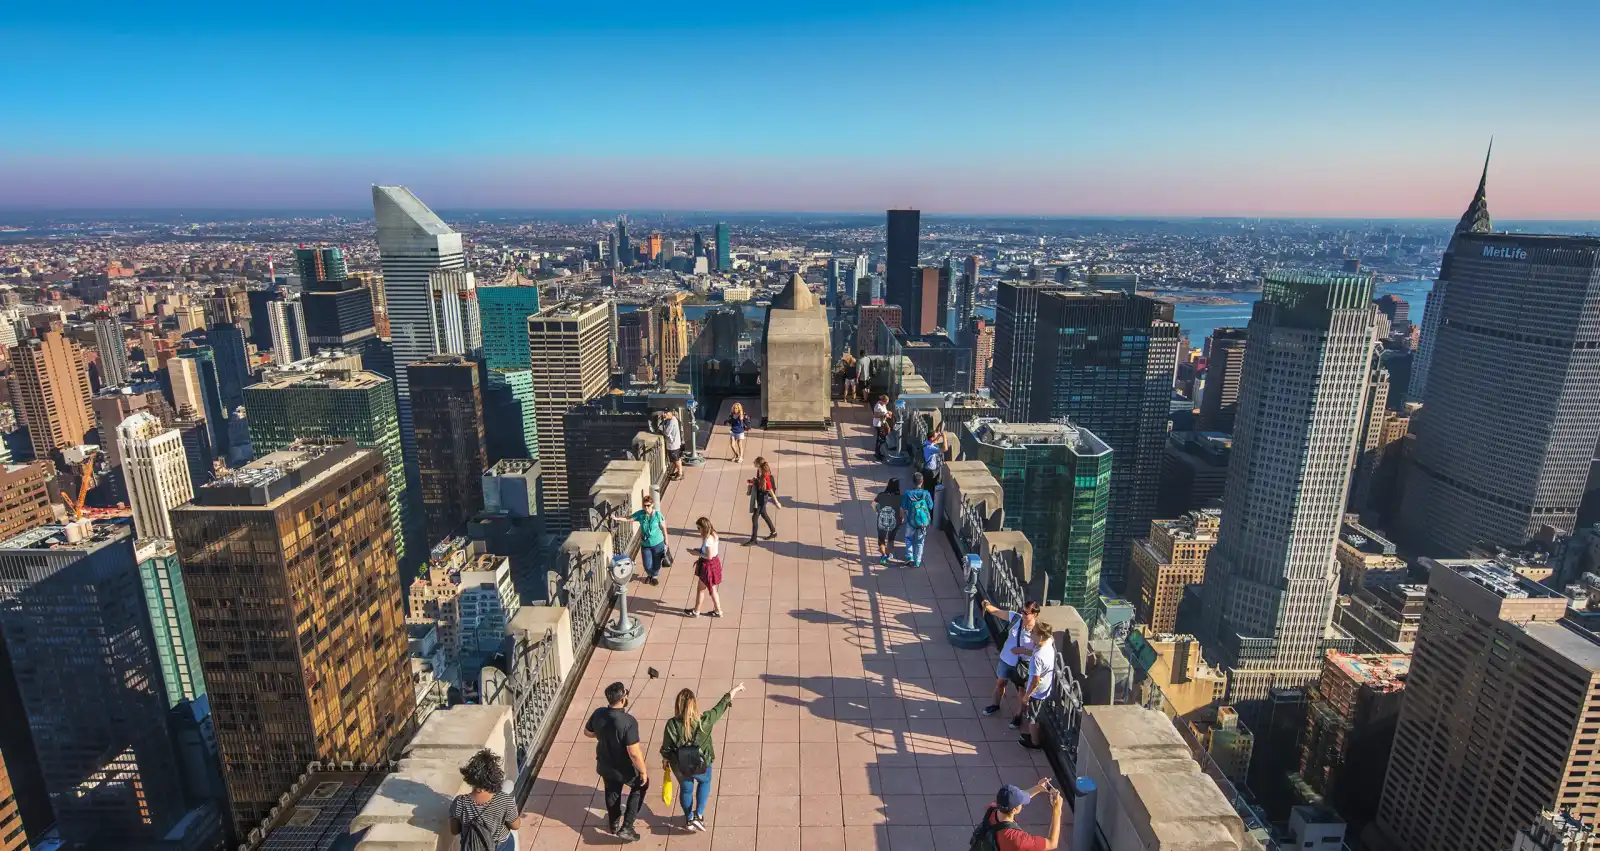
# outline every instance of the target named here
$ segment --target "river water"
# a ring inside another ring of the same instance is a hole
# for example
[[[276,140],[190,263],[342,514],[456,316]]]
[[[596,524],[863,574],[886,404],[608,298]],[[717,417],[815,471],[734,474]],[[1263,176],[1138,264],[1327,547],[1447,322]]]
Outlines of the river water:
[[[1222,295],[1237,300],[1238,304],[1206,304],[1178,303],[1175,307],[1175,318],[1184,332],[1188,333],[1192,344],[1198,348],[1216,327],[1244,327],[1248,325],[1254,304],[1261,296],[1260,292],[1217,293],[1210,291],[1162,291],[1157,295],[1176,296]],[[1425,300],[1433,284],[1432,280],[1413,280],[1376,285],[1375,296],[1394,294],[1409,303],[1409,320],[1414,324],[1421,324]],[[992,321],[994,314],[993,308],[984,307],[979,309],[979,314]]]

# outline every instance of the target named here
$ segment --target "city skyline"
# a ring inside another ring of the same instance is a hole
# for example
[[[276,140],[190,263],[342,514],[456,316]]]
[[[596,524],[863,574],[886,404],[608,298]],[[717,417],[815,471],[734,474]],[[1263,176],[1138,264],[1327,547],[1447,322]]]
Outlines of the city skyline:
[[[1139,9],[957,4],[815,4],[758,11],[698,6],[693,18],[624,3],[599,20],[559,8],[499,9],[470,3],[445,17],[395,14],[350,2],[214,15],[175,2],[139,12],[93,3],[79,16],[40,6],[19,10],[0,30],[0,73],[26,81],[9,105],[21,132],[0,143],[3,206],[358,206],[367,183],[404,183],[438,207],[568,208],[598,206],[829,211],[905,207],[964,213],[1445,217],[1461,207],[1459,175],[1498,134],[1496,206],[1508,218],[1600,218],[1600,166],[1588,145],[1600,125],[1593,95],[1562,81],[1592,79],[1598,66],[1579,35],[1600,11],[1572,1],[1496,10],[1492,27],[1454,3],[1354,4],[1314,12],[1247,2],[1221,11],[1151,3]],[[414,125],[399,120],[423,99],[449,102],[458,119]],[[410,51],[415,71],[399,82],[385,69]],[[1049,39],[1054,49],[1017,52],[1030,39]],[[492,13],[495,33],[477,32]],[[899,133],[914,124],[939,132]]]

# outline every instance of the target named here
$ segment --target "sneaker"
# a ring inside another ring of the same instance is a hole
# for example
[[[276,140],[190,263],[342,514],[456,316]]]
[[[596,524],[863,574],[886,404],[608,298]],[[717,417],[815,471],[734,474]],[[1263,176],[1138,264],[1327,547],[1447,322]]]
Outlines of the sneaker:
[[[630,827],[624,826],[613,835],[627,843],[639,841],[641,837],[634,828]]]
[[[686,832],[694,832],[698,830],[694,816],[686,815],[684,820],[683,827]]]
[[[660,582],[658,577],[654,576],[647,577],[647,583],[653,586],[659,586]]]
[[[1010,729],[1016,730],[1021,728],[1023,719],[1021,715],[1013,717],[1009,722],[1008,725]]]
[[[720,611],[713,610],[705,613],[699,613],[706,617],[715,618],[721,618],[722,616]]]
[[[699,616],[699,612],[691,607],[683,610],[684,616],[691,618],[695,618]]]
[[[887,555],[882,555],[880,559],[880,564],[886,565],[890,563],[891,558]]]
[[[600,828],[601,832],[613,836],[617,835],[621,828],[620,823],[616,822],[610,822],[605,826]]]
[[[765,536],[764,537],[765,540],[773,540],[777,538],[777,532],[772,532]]]
[[[993,704],[985,707],[981,712],[982,716],[987,717],[993,716],[1000,710],[1000,706],[997,704]]]
[[[701,816],[696,816],[692,819],[691,830],[702,832],[708,829]]]

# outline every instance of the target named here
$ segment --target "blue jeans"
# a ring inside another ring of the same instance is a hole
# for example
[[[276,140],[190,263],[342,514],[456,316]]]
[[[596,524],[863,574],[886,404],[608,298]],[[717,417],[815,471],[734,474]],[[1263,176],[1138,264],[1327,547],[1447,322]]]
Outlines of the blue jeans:
[[[646,575],[650,577],[656,577],[660,571],[666,556],[666,544],[663,542],[659,544],[641,547],[641,557]]]
[[[923,526],[907,525],[905,538],[906,560],[912,564],[920,565],[922,559],[925,542],[929,527]]]
[[[512,831],[499,845],[496,851],[516,851],[517,847],[517,835],[516,831]]]
[[[711,788],[711,767],[708,763],[706,770],[702,774],[680,780],[680,804],[686,817],[703,817],[705,808],[708,801]]]

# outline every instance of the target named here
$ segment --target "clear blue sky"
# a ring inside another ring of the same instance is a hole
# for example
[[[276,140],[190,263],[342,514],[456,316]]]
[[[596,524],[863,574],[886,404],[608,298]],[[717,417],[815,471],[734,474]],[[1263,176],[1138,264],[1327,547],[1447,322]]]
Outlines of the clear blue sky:
[[[664,4],[616,2],[131,2],[11,0],[0,20],[0,117],[0,206],[364,206],[371,182],[405,182],[436,206],[867,210],[904,205],[949,212],[1456,215],[1471,193],[1488,136],[1497,136],[1490,203],[1499,216],[1600,218],[1600,2],[1292,2],[889,2],[885,0]]]

